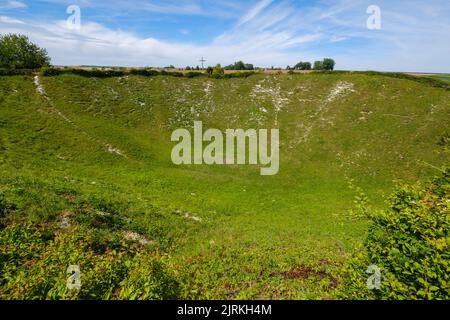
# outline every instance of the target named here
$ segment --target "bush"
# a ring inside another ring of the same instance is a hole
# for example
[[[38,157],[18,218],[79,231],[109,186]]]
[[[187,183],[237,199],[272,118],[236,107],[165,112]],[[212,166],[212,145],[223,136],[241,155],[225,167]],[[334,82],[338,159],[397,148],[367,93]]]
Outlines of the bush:
[[[130,264],[130,271],[126,280],[121,283],[121,286],[119,298],[126,300],[172,300],[177,299],[180,295],[180,290],[178,282],[169,274],[167,264],[163,258],[163,260],[159,260],[145,254],[137,254]]]
[[[447,169],[443,176],[435,179],[425,187],[419,185],[399,187],[390,199],[390,209],[371,216],[372,224],[365,245],[365,249],[349,261],[344,273],[344,284],[341,289],[339,295],[344,298],[365,299],[450,299],[450,170]],[[366,270],[371,264],[379,267],[381,271],[381,286],[379,290],[372,291],[368,289],[366,283],[368,276]]]
[[[204,75],[205,74],[203,74],[199,72],[195,72],[191,71],[192,72],[188,72],[184,74],[185,77],[190,78],[200,77]]]
[[[44,76],[56,76],[64,74],[74,74],[86,77],[97,77],[101,78],[118,77],[124,76],[129,74],[132,75],[138,75],[146,77],[159,76],[166,76],[192,78],[205,76],[205,73],[192,71],[184,73],[180,72],[159,71],[151,69],[132,69],[128,71],[118,70],[85,69],[67,68],[43,67],[40,73]],[[224,69],[219,66],[207,70],[207,74],[212,77],[217,79],[224,78],[246,78],[256,73],[254,71],[244,72],[239,72],[227,74],[224,73]]]
[[[44,67],[43,69],[42,67],[41,74],[44,76],[57,76],[62,74],[66,72],[67,69],[63,70],[57,68],[51,67]]]
[[[0,192],[0,226],[2,225],[1,223],[8,213],[16,209],[16,208],[15,204],[14,204],[7,202],[5,198],[3,193]]]
[[[26,69],[37,69],[50,64],[50,59],[47,54],[47,51],[30,42],[27,36],[22,35],[11,34],[3,36],[0,35],[0,68],[6,68],[7,70]]]
[[[84,69],[73,69],[72,68],[71,73],[79,75],[85,77],[96,77],[103,78],[120,77],[125,75],[125,71],[113,70],[106,70],[94,69],[96,68],[88,70]]]
[[[7,210],[7,206],[6,202],[2,193],[0,193],[0,218],[4,218],[6,216]]]
[[[0,76],[5,76],[24,75],[32,75],[34,71],[35,70],[29,69],[16,69],[12,70],[6,69],[0,69]]]
[[[157,71],[152,69],[131,69],[129,73],[133,75],[139,75],[148,77],[160,75],[158,74],[161,74]]]
[[[237,72],[235,73],[231,73],[222,75],[222,78],[230,79],[231,78],[246,78],[255,74],[255,72]]]
[[[107,299],[112,297],[116,288],[127,273],[125,263],[126,253],[122,252],[110,251],[103,255],[96,254],[91,248],[92,236],[89,232],[80,232],[62,233],[54,235],[44,228],[14,225],[7,228],[0,233],[0,284],[0,299]],[[69,265],[79,265],[81,272],[81,290],[68,290],[67,285],[68,276],[66,272]]]
[[[70,299],[172,299],[179,298],[178,284],[176,278],[170,274],[170,269],[165,259],[141,247],[128,245],[124,242],[115,249],[108,249],[101,253],[96,252],[97,240],[93,230],[76,228],[64,233],[59,231],[55,233],[51,230],[44,227],[25,225],[12,225],[0,231],[0,299],[22,300],[49,299],[53,300]],[[81,273],[81,288],[72,290],[67,287],[68,276],[67,269],[71,265],[79,266]]]
[[[221,66],[220,64],[219,64],[215,66],[212,71],[211,76],[211,77],[216,78],[220,78],[225,74],[224,70]]]
[[[125,71],[119,70],[103,70],[94,68],[92,69],[65,68],[64,69],[52,67],[44,67],[41,71],[43,76],[56,76],[64,74],[72,74],[79,75],[85,77],[94,77],[103,78],[120,77],[126,75]]]

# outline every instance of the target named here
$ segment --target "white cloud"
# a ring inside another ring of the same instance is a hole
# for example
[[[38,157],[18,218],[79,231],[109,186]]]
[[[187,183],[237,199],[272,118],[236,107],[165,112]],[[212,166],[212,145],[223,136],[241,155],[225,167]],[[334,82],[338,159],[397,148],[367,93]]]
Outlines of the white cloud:
[[[8,17],[9,16],[0,16],[0,23],[11,24],[24,24],[24,22],[20,20]]]
[[[7,0],[9,1],[4,1],[0,3],[0,9],[20,9],[27,8],[27,6],[24,2],[13,0]],[[3,3],[4,2],[6,3]]]
[[[273,1],[274,0],[261,0],[261,1],[249,10],[239,21],[237,25],[239,26],[244,24],[250,21],[260,14],[263,10],[269,6]]]
[[[203,56],[208,60],[207,64],[228,64],[238,60],[242,60],[260,66],[280,66],[291,65],[299,61],[312,61],[328,56],[335,58],[338,69],[365,69],[401,71],[450,72],[450,42],[446,41],[450,32],[450,5],[440,7],[436,11],[438,0],[432,0],[427,4],[415,0],[411,0],[406,8],[385,0],[378,0],[383,13],[383,29],[379,31],[371,31],[366,28],[366,5],[353,5],[349,0],[333,1],[335,6],[320,8],[316,6],[305,7],[300,10],[291,3],[263,0],[243,13],[233,26],[216,36],[207,43],[201,45],[185,42],[173,42],[152,37],[143,37],[129,32],[113,29],[97,23],[83,21],[81,30],[68,30],[64,21],[40,23],[29,21],[23,22],[10,17],[1,16],[0,21],[0,29],[2,33],[13,32],[26,34],[34,41],[40,45],[47,48],[55,64],[70,65],[90,64],[94,65],[155,66],[172,64],[182,66],[198,64],[198,60]],[[177,30],[183,34],[188,34],[188,29]]]

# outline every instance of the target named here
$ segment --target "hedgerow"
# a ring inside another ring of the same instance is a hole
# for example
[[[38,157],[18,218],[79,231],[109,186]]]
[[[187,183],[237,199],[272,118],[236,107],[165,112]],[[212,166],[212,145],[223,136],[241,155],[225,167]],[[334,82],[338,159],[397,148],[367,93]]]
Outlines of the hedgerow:
[[[5,76],[24,75],[30,75],[34,73],[35,71],[36,70],[28,69],[4,69],[0,68],[0,76]]]

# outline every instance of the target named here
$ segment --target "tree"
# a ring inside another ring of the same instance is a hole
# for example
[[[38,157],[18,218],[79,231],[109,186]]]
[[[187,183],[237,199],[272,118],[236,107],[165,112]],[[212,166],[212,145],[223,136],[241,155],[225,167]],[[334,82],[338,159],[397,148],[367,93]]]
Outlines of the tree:
[[[316,70],[323,70],[323,62],[321,61],[316,61],[315,60],[313,69]]]
[[[254,65],[252,64],[245,64],[245,69],[243,70],[254,70]]]
[[[335,65],[335,61],[333,59],[329,58],[326,58],[322,61],[315,61],[314,64],[314,70],[327,70],[331,71],[334,70]]]
[[[37,69],[50,65],[50,58],[49,58],[46,50],[37,46],[29,41],[28,37],[23,35],[11,34],[0,36],[0,68],[5,68],[10,70],[21,69]]]
[[[333,59],[327,58],[323,60],[322,65],[323,70],[332,70],[330,71],[334,70],[335,65],[335,61]]]
[[[224,69],[227,70],[254,70],[254,65],[252,64],[246,64],[242,61],[238,61],[231,65],[226,66]]]
[[[309,62],[300,62],[295,65],[294,69],[299,70],[311,70],[311,63]]]

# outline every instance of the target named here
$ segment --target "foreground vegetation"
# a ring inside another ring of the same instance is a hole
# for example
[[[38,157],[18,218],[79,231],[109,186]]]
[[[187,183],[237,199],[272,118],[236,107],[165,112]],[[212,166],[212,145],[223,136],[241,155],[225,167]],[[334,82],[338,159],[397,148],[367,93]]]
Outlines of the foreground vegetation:
[[[33,75],[0,76],[0,297],[8,299],[115,299],[223,298],[228,299],[271,298],[321,299],[339,296],[380,298],[411,297],[441,298],[446,285],[427,277],[422,287],[404,290],[402,284],[409,279],[394,272],[398,266],[385,251],[413,243],[409,239],[399,239],[397,217],[391,213],[377,219],[369,234],[378,241],[391,240],[392,246],[368,248],[367,254],[344,276],[341,272],[366,239],[371,220],[359,209],[363,192],[365,204],[375,211],[385,209],[384,201],[398,180],[411,184],[418,180],[425,182],[448,163],[448,154],[437,144],[448,136],[450,91],[432,81],[373,74],[347,73],[326,73],[275,75],[255,74],[246,78],[214,79],[205,76],[189,78],[151,72],[147,74],[117,74],[104,77],[66,72],[41,76],[36,80]],[[259,167],[247,166],[174,166],[170,160],[172,130],[182,127],[191,128],[195,119],[212,128],[280,128],[281,144],[280,174],[271,178],[259,176]],[[440,187],[425,187],[402,196],[400,213],[414,201],[422,203],[419,210],[405,211],[405,225],[431,213],[436,217],[449,211],[439,204],[448,201],[448,181]],[[360,286],[369,262],[383,268],[395,282],[382,293],[373,293]],[[431,258],[447,261],[443,239],[449,236],[438,232],[436,237],[425,238]],[[82,290],[67,290],[68,265],[78,265],[81,271]],[[426,267],[412,273],[435,273],[434,269]],[[349,277],[356,277],[345,289],[340,289]],[[443,264],[435,264],[441,273]],[[423,205],[432,204],[428,212]]]
[[[342,290],[339,294],[341,298],[352,299],[446,299],[450,298],[450,171],[447,169],[440,178],[436,178],[425,186],[419,184],[399,187],[390,198],[390,209],[377,213],[369,213],[373,223],[369,230],[369,235],[365,243],[365,250],[362,250],[350,260],[344,270]],[[372,290],[367,290],[368,268],[371,264],[380,269],[380,280],[379,287]]]

